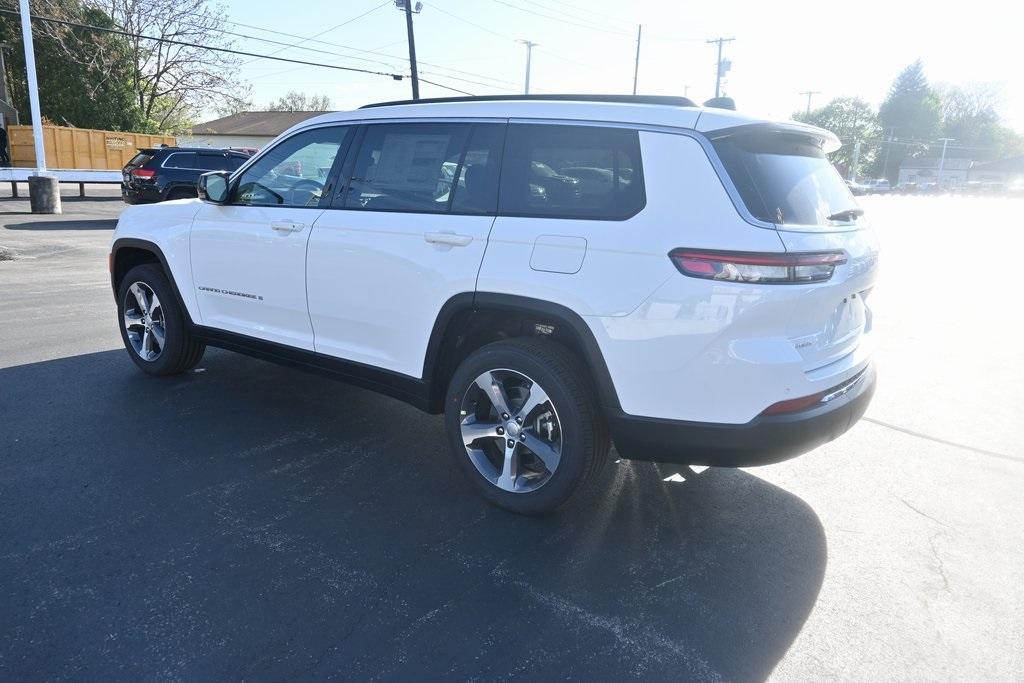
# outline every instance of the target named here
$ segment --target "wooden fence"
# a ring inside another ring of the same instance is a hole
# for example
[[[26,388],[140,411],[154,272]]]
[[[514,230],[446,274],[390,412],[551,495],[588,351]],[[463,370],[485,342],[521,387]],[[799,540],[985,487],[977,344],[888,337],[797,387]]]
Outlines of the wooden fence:
[[[153,135],[42,125],[47,168],[59,169],[86,169],[119,170],[135,155],[139,147],[155,147],[161,144],[176,145],[174,136]],[[32,126],[12,125],[8,129],[12,166],[17,167],[36,167]]]

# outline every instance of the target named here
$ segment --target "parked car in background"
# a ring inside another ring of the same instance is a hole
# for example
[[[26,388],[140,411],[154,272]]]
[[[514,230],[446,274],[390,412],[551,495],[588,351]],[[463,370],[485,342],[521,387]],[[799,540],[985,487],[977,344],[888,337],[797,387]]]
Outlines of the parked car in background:
[[[853,180],[844,180],[852,195],[859,196],[870,193],[870,187],[862,182],[858,182]]]
[[[883,178],[881,179],[864,179],[860,182],[866,189],[868,194],[883,194],[891,191],[891,186],[889,180]]]
[[[150,203],[197,196],[196,187],[199,176],[209,171],[235,171],[252,155],[241,151],[205,148],[159,147],[155,148],[141,148],[122,170],[122,199],[129,204]]]

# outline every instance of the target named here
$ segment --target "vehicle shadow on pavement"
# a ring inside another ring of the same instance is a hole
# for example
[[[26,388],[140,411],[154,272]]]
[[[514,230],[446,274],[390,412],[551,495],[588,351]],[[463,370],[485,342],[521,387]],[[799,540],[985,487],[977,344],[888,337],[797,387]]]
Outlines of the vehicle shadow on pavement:
[[[4,678],[321,678],[334,671],[347,678],[528,678],[756,680],[765,678],[789,648],[815,604],[827,561],[826,540],[818,517],[802,500],[744,470],[711,469],[683,483],[663,480],[674,470],[641,462],[610,463],[605,495],[544,518],[522,518],[486,505],[463,479],[446,450],[441,419],[366,391],[213,349],[194,372],[175,378],[150,378],[137,371],[122,349],[0,369],[0,515],[7,527],[0,540],[0,669]]]

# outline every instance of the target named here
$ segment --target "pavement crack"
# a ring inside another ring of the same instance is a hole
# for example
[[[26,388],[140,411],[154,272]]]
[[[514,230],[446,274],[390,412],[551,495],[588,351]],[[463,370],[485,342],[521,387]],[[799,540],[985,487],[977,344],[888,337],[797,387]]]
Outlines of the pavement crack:
[[[907,501],[903,497],[896,496],[897,499],[905,505],[905,506],[919,515],[928,519],[946,528],[951,528],[949,525],[929,514],[921,510]]]
[[[1024,457],[1010,455],[976,447],[952,441],[933,436],[870,417],[863,417],[862,420],[916,437],[945,445],[970,451],[979,454],[1006,460],[1013,462],[1024,463]]]
[[[936,540],[944,532],[938,532],[929,538],[929,544],[931,552],[936,564],[936,572],[941,578],[943,583],[943,587],[946,592],[951,593],[950,585],[948,576],[945,570],[944,562],[939,554],[936,544]]]

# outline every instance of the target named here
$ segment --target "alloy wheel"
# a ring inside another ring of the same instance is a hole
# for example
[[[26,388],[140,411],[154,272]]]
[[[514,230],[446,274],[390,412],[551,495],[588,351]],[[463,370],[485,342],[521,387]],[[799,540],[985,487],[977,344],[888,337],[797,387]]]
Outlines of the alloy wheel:
[[[134,351],[142,360],[151,362],[156,360],[164,350],[166,333],[161,302],[151,287],[143,282],[135,282],[126,291],[123,307],[123,321],[127,337]]]
[[[466,454],[479,472],[492,484],[503,490],[516,493],[532,492],[547,483],[558,468],[563,446],[562,430],[554,404],[541,386],[523,373],[508,369],[494,369],[480,374],[464,393],[460,413],[460,427]]]

